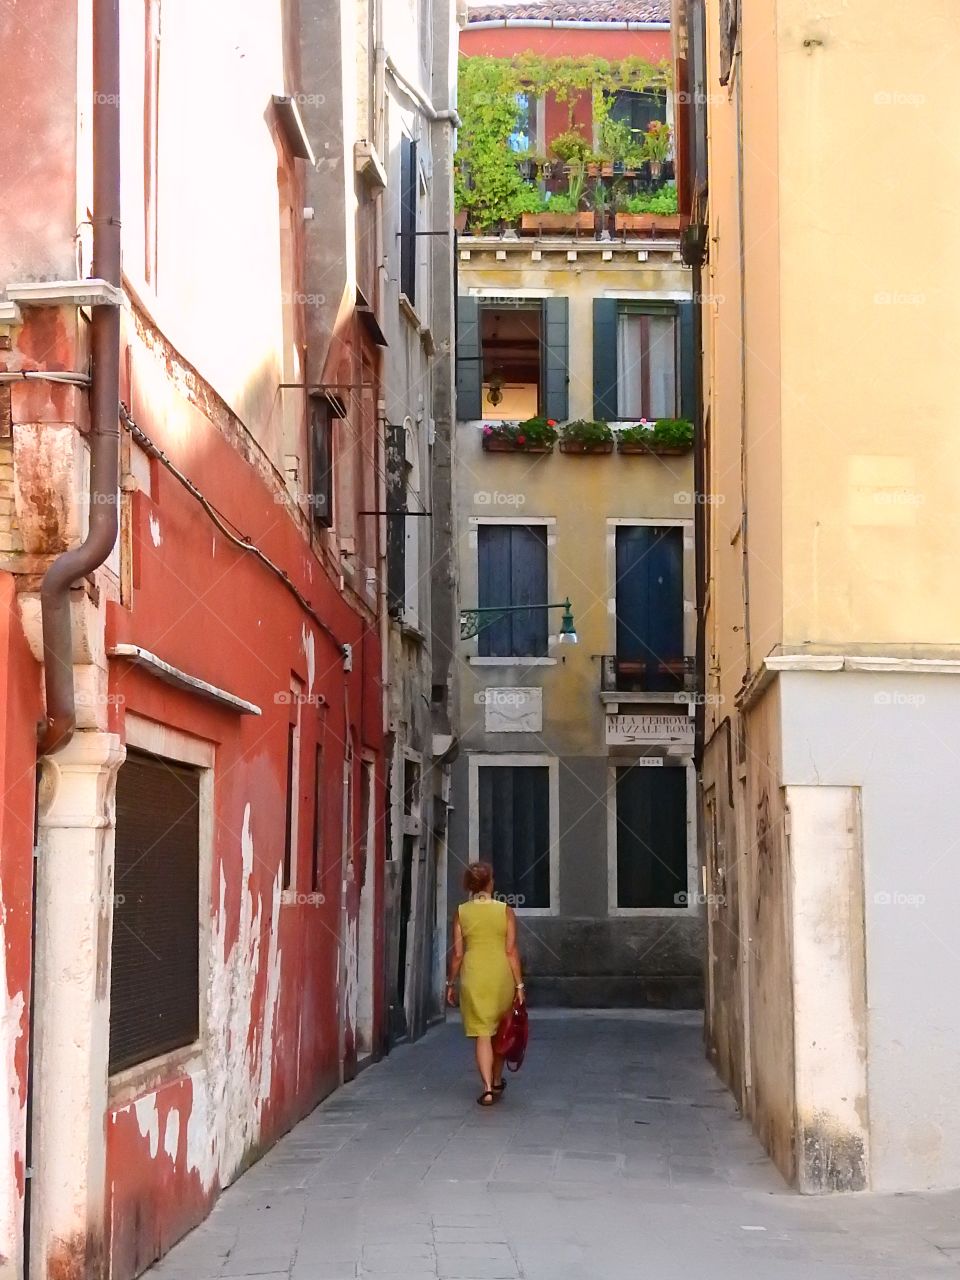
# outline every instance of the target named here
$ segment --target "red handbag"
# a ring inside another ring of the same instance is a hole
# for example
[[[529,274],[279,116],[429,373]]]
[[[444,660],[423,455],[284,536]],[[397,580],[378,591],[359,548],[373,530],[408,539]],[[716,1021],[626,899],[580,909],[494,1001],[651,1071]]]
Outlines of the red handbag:
[[[524,1059],[529,1037],[528,1015],[525,1004],[516,999],[511,1009],[503,1016],[493,1039],[493,1050],[496,1055],[504,1058],[508,1069],[515,1072],[520,1068]]]

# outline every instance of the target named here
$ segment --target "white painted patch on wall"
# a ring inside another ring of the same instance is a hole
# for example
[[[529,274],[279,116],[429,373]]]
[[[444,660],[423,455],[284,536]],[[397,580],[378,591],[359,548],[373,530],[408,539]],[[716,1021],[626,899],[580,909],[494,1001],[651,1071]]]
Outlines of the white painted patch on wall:
[[[149,1139],[149,1147],[151,1159],[156,1157],[159,1147],[159,1118],[156,1095],[153,1093],[138,1099],[133,1104],[138,1126],[142,1137]]]
[[[211,943],[206,1025],[208,1029],[203,1068],[192,1073],[193,1104],[187,1125],[187,1165],[197,1174],[206,1191],[216,1182],[225,1187],[236,1177],[252,1144],[258,1140],[263,1108],[270,1094],[282,963],[279,935],[282,868],[278,868],[271,890],[271,914],[262,1019],[253,1020],[253,998],[261,974],[264,901],[252,882],[255,862],[251,804],[246,803],[242,819],[239,918],[234,946],[227,952],[226,878],[221,865],[219,895]]]
[[[168,1114],[165,1127],[164,1140],[164,1150],[170,1160],[175,1162],[178,1150],[179,1142],[180,1120],[179,1111],[172,1109]]]
[[[20,1103],[21,1085],[16,1072],[16,1048],[22,1032],[25,1001],[21,991],[9,996],[6,973],[5,907],[0,907],[0,1031],[6,1051],[0,1058],[0,1150],[11,1164],[14,1152],[23,1159],[25,1142],[25,1113]],[[4,1179],[0,1202],[0,1252],[10,1258],[16,1258],[22,1218],[22,1197],[18,1194],[14,1178]]]
[[[304,624],[302,630],[302,646],[306,658],[308,694],[312,695],[315,675],[315,639],[312,631]]]
[[[152,513],[149,514],[149,524],[151,540],[155,548],[159,548],[162,542],[162,537],[159,519]]]

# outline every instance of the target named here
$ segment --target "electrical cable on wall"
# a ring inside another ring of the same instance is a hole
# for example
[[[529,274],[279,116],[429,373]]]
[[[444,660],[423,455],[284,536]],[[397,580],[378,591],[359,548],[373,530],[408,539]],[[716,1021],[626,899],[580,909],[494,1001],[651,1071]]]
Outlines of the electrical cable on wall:
[[[137,425],[125,404],[120,402],[120,416],[131,437],[151,456],[161,463],[198,502],[221,533],[236,547],[255,556],[272,573],[277,577],[324,634],[328,636],[339,648],[345,661],[349,660],[353,647],[341,641],[334,631],[319,615],[283,569],[276,564],[250,540],[234,533],[227,527],[226,520],[194,484]]]

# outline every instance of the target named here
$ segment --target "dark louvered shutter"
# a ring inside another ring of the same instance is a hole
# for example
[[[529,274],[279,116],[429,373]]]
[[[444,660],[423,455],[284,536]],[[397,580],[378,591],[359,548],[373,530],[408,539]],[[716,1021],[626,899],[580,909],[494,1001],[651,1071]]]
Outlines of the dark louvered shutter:
[[[324,400],[315,397],[311,402],[311,418],[309,495],[310,513],[315,524],[322,527],[330,527],[332,523],[333,470],[332,417],[329,404]]]
[[[697,330],[694,302],[680,302],[678,310],[679,416],[696,422],[698,413],[698,374],[697,365],[701,356],[697,344]]]
[[[547,547],[545,526],[481,525],[478,530],[478,607],[484,608],[547,604]],[[546,608],[524,608],[508,614],[503,618],[484,627],[478,634],[478,655],[483,656],[545,656],[547,652],[548,621]]]
[[[497,894],[516,895],[516,905],[531,908],[548,908],[550,904],[550,883],[549,772],[546,766],[484,766],[478,770],[479,794],[479,828],[478,857],[492,863]]]
[[[569,300],[564,297],[544,299],[543,385],[544,389],[544,417],[558,421],[566,420],[569,416],[568,399],[569,367]]]
[[[680,767],[651,768],[634,765],[617,769],[616,788],[617,816],[617,906],[629,908],[660,907],[683,909],[686,904],[687,882],[686,825],[686,770]]]
[[[401,162],[400,283],[401,291],[413,304],[416,300],[417,236],[418,175],[417,156],[417,143],[405,137],[401,141]]]
[[[482,371],[479,314],[479,303],[475,297],[460,295],[457,304],[456,366],[457,419],[461,421],[472,421],[482,418]]]
[[[593,358],[594,416],[597,421],[613,421],[618,419],[618,303],[616,299],[598,298],[594,300]]]
[[[199,770],[131,750],[119,772],[117,784],[113,926],[111,964],[109,1068],[112,1073],[195,1041],[199,1031]]]

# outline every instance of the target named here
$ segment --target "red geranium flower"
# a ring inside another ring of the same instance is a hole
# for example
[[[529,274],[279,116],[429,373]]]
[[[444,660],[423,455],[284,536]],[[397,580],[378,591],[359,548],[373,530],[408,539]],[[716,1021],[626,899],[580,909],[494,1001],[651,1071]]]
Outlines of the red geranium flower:
[[[516,442],[520,445],[524,445],[526,441],[525,436],[520,435],[516,438]]]
[[[556,420],[547,420],[547,425],[551,427],[555,427],[557,425]]]

